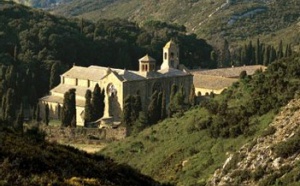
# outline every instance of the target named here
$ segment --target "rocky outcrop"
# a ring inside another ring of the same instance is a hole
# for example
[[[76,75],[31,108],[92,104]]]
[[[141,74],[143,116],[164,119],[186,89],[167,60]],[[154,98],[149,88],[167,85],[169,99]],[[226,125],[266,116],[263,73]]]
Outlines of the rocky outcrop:
[[[294,164],[299,163],[300,157],[299,150],[287,157],[281,157],[275,152],[274,147],[280,143],[288,140],[295,135],[295,134],[300,128],[300,99],[294,99],[285,107],[281,111],[266,130],[265,130],[261,136],[246,144],[237,152],[233,154],[229,154],[228,158],[220,169],[216,170],[212,178],[207,185],[219,186],[232,185],[259,185],[272,184],[272,182],[280,180],[283,177],[297,165]]]

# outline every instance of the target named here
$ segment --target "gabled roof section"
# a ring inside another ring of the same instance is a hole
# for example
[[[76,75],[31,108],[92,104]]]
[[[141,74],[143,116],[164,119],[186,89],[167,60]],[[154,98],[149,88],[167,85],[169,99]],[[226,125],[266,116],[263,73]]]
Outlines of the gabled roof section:
[[[176,69],[172,68],[159,70],[157,71],[146,72],[148,73],[142,72],[123,69],[116,69],[107,67],[97,66],[91,65],[93,66],[86,67],[74,66],[69,70],[61,76],[68,77],[95,81],[99,81],[104,78],[110,74],[114,74],[120,81],[131,81],[147,79],[166,77],[175,76],[181,76],[190,75],[190,73]],[[65,89],[62,91],[67,91],[68,89],[67,85],[64,85],[64,87],[60,87],[60,84],[59,86],[54,88],[53,91],[59,90],[61,93],[60,89]],[[154,60],[151,57],[146,55],[145,58],[147,60]],[[69,88],[73,87],[75,86],[69,86],[71,87]]]
[[[87,68],[88,67],[73,66],[72,68],[63,74],[61,75],[65,77],[66,77],[82,79],[86,79],[90,80],[97,81],[101,79],[106,75],[106,73],[105,69]]]
[[[74,89],[72,88],[76,89],[76,90],[75,94],[79,96],[84,97],[87,89],[88,89],[92,90],[91,86],[90,88],[78,86],[69,85],[65,84],[59,84],[59,85],[52,89],[51,92],[55,93],[59,93],[63,94],[69,90],[70,89]]]
[[[146,55],[138,60],[141,62],[156,62],[156,60],[147,54],[148,55]]]

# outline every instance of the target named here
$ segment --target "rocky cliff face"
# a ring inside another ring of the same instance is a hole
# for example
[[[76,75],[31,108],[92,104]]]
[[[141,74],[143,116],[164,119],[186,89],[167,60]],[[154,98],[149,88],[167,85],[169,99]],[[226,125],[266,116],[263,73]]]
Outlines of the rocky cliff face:
[[[233,154],[229,154],[228,158],[220,169],[216,170],[213,177],[208,184],[209,185],[268,185],[290,185],[294,184],[295,185],[299,184],[300,176],[299,168],[300,156],[298,143],[300,138],[298,132],[300,128],[300,99],[293,100],[285,107],[282,110],[261,136],[246,144],[237,152]],[[285,148],[278,148],[279,145],[283,146]],[[288,143],[294,140],[295,143]],[[291,152],[289,148],[294,148]],[[281,152],[281,150],[287,152]]]

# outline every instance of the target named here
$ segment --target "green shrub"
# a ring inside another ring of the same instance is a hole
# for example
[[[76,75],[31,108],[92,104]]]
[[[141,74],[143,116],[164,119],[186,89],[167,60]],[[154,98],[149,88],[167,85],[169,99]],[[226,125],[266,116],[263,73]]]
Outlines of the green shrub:
[[[265,130],[263,131],[261,136],[263,137],[274,134],[276,132],[276,128],[274,126],[270,126],[272,127],[269,127]]]
[[[274,147],[274,151],[277,155],[281,157],[286,158],[291,155],[299,151],[300,147],[300,137],[299,132],[292,137],[275,145]]]

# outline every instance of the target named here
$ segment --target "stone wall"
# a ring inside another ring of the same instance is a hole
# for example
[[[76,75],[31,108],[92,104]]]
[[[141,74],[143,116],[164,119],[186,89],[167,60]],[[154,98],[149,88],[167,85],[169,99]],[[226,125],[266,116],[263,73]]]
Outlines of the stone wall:
[[[46,127],[42,127],[42,130],[46,132],[47,136],[47,140],[51,141],[55,141],[61,143],[91,143],[104,142],[118,140],[124,139],[126,136],[126,129],[125,127],[111,128],[101,128],[103,129],[95,128],[86,128],[82,127],[74,128],[65,127],[67,128],[50,126],[44,126]]]

